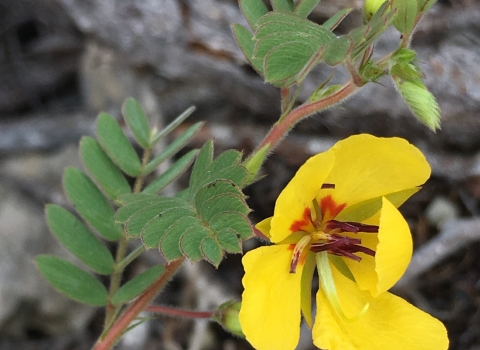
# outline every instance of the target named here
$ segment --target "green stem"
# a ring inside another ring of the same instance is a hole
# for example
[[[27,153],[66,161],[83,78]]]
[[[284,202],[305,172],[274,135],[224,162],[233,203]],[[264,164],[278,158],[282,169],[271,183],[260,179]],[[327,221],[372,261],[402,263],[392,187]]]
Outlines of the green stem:
[[[114,271],[111,276],[108,297],[108,302],[106,308],[106,315],[104,325],[104,332],[108,330],[108,326],[112,324],[118,312],[115,307],[111,302],[120,285],[121,278],[125,267],[132,261],[124,262],[128,241],[125,232],[124,232],[118,244],[115,263]],[[136,179],[133,191],[135,193],[139,193],[142,187],[144,178],[143,172],[149,160],[151,152],[151,149],[146,149],[143,156],[141,165],[139,175]],[[132,260],[138,256],[139,255],[133,256]]]
[[[126,257],[119,263],[116,265],[116,269],[118,270],[122,270],[124,269],[134,260],[142,253],[145,251],[145,248],[143,244],[141,244],[136,248]]]
[[[214,313],[213,311],[201,311],[187,310],[171,307],[160,305],[150,305],[145,308],[145,311],[164,315],[181,317],[199,319],[209,319],[213,317]]]
[[[145,309],[150,302],[158,293],[166,283],[171,278],[181,265],[185,258],[181,258],[166,265],[166,271],[144,292],[131,304],[112,326],[106,335],[97,341],[92,350],[110,350],[129,326],[132,321],[135,320],[139,313]]]

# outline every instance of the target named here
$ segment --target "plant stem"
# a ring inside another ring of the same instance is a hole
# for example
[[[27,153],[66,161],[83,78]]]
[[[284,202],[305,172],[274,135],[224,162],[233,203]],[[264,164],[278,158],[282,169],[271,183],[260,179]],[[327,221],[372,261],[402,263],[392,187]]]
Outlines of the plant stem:
[[[111,277],[111,279],[108,297],[109,301],[106,308],[106,315],[105,319],[104,326],[105,327],[112,322],[112,318],[114,315],[114,305],[110,302],[114,295],[118,289],[122,275],[123,269],[118,269],[116,268],[118,265],[124,258],[127,246],[127,240],[123,235],[118,244],[116,256],[115,269]]]
[[[328,96],[325,98],[318,101],[303,104],[292,111],[284,118],[276,123],[253,153],[253,155],[269,143],[269,151],[273,150],[281,139],[295,126],[295,124],[304,118],[334,105],[335,104],[340,102],[350,96],[360,88],[351,80],[342,86],[343,87],[333,94]]]
[[[159,305],[150,305],[145,308],[145,311],[150,312],[171,316],[176,316],[189,318],[200,319],[208,319],[212,318],[214,311],[197,311],[180,309],[178,308]]]
[[[104,325],[104,332],[107,331],[107,327],[112,324],[117,312],[115,312],[115,306],[110,302],[119,287],[124,268],[135,258],[142,252],[133,251],[139,254],[135,255],[130,254],[131,260],[126,262],[124,261],[128,240],[124,231],[118,244],[114,271],[111,276],[108,297],[108,303],[106,307],[106,313]],[[149,160],[151,152],[151,149],[146,149],[143,155],[142,162],[140,169],[139,175],[136,179],[133,191],[135,193],[139,193],[142,187],[144,178],[143,172]]]
[[[126,257],[119,263],[116,265],[116,269],[119,270],[123,270],[127,266],[134,260],[142,253],[145,251],[145,248],[143,244],[141,244],[136,248]]]
[[[139,175],[136,179],[133,191],[134,193],[138,193],[141,191],[144,179],[144,177],[143,172],[150,158],[151,153],[152,149],[146,149],[143,156]]]
[[[166,265],[166,271],[145,291],[129,306],[113,325],[105,336],[97,341],[92,350],[110,350],[113,346],[123,334],[130,324],[138,315],[158,293],[168,280],[171,278],[181,265],[185,258],[180,258]]]

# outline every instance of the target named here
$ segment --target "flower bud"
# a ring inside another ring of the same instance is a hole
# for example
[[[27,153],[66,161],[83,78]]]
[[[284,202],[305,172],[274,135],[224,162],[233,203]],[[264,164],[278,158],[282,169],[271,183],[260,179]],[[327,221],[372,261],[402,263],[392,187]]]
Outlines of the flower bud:
[[[231,300],[221,304],[213,316],[212,319],[221,325],[225,329],[233,334],[243,338],[245,337],[242,331],[239,319],[239,313],[241,306],[241,302],[233,300]]]
[[[365,18],[369,21],[373,16],[376,13],[386,0],[365,0],[364,6],[364,10]]]

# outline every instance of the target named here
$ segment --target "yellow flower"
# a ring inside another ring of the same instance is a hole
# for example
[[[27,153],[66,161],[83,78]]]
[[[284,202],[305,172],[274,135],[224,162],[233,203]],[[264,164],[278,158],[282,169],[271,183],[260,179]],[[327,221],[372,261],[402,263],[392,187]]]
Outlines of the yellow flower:
[[[379,138],[369,135],[356,135],[339,142],[331,149],[310,158],[299,170],[277,199],[273,216],[259,223],[257,227],[274,245],[261,247],[247,253],[243,259],[245,271],[240,322],[247,340],[258,350],[293,350],[299,341],[301,313],[312,330],[314,344],[321,349],[338,350],[405,350],[443,350],[448,348],[447,333],[442,323],[399,297],[387,292],[401,277],[411,259],[412,241],[408,225],[397,209],[430,177],[430,168],[420,151],[403,139],[395,138]],[[311,286],[315,266],[319,273],[320,287],[316,296],[316,317],[313,325],[311,313]]]

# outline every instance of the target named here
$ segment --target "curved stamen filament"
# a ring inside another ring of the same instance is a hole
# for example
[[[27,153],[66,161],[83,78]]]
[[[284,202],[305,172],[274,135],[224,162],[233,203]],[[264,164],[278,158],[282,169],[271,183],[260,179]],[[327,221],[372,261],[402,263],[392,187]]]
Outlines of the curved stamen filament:
[[[292,257],[290,268],[290,273],[294,273],[296,272],[296,268],[302,257],[306,256],[305,255],[308,251],[307,247],[309,246],[311,240],[311,236],[310,235],[306,235],[300,239],[295,246]]]

